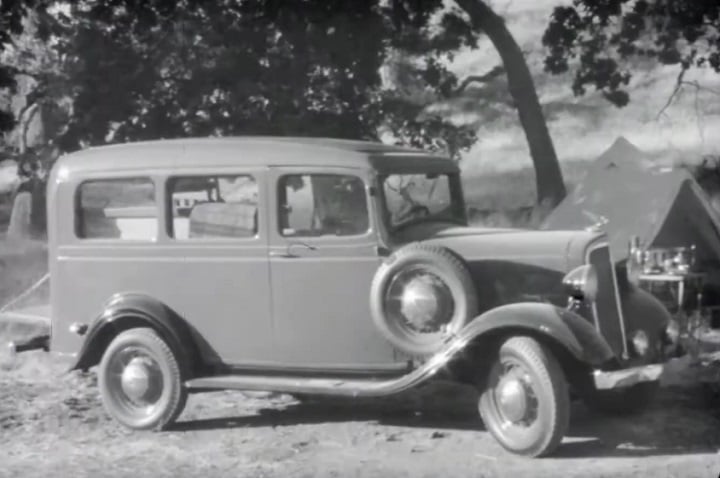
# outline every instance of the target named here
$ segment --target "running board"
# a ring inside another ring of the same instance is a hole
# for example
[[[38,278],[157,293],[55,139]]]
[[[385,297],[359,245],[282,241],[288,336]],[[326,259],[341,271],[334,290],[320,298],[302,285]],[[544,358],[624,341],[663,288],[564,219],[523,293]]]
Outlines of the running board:
[[[464,341],[455,341],[443,351],[434,356],[420,367],[405,375],[388,379],[370,379],[306,378],[294,376],[223,375],[202,377],[192,379],[185,382],[185,386],[190,390],[221,390],[230,389],[234,390],[327,395],[357,397],[374,397],[385,396],[405,391],[421,384],[431,378],[452,358],[454,354],[464,346]]]
[[[186,382],[186,387],[191,390],[222,390],[265,391],[270,392],[314,394],[345,396],[378,396],[390,394],[397,388],[402,390],[406,388],[397,383],[406,380],[406,377],[389,380],[355,379],[343,380],[333,378],[300,378],[296,376],[290,377],[267,377],[232,375],[222,375],[192,379]]]

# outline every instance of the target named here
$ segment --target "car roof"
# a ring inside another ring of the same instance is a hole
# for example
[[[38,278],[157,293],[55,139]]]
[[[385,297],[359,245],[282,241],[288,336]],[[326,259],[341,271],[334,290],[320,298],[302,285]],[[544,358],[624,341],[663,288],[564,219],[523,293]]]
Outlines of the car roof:
[[[241,136],[237,137],[193,138],[145,141],[92,147],[65,155],[58,159],[56,166],[65,168],[67,173],[86,171],[118,171],[172,168],[185,168],[239,166],[293,166],[338,167],[342,166],[383,168],[422,167],[440,168],[451,171],[456,170],[456,165],[449,157],[426,152],[422,150],[368,141],[312,137]]]

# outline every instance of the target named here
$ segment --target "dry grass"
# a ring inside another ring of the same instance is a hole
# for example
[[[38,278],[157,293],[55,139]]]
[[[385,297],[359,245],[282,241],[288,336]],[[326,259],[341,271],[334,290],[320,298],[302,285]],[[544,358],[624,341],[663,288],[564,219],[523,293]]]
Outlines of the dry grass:
[[[535,173],[533,168],[527,167],[513,171],[465,175],[463,179],[466,201],[470,207],[485,210],[494,210],[499,211],[530,207],[536,203],[536,194]],[[584,161],[562,163],[561,168],[568,191],[582,179],[591,163]]]
[[[0,240],[0,307],[4,306],[7,302],[30,286],[46,274],[48,267],[47,247],[43,241],[24,241],[20,242]],[[25,306],[34,303],[41,303],[47,300],[48,288],[44,287],[26,301],[21,301]]]
[[[506,172],[486,173],[464,177],[464,192],[470,215],[471,224],[475,226],[509,228],[537,228],[549,211],[535,206],[537,198],[536,194],[535,173],[533,168],[525,168]],[[567,162],[561,165],[568,192],[582,179],[591,163],[584,161]]]

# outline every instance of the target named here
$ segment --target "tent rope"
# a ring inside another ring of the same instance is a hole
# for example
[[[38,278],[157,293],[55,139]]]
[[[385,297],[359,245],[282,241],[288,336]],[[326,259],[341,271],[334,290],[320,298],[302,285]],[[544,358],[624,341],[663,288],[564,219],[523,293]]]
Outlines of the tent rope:
[[[27,289],[12,299],[2,307],[0,309],[0,314],[5,312],[13,305],[17,303],[24,298],[28,296],[49,280],[51,274],[47,273],[37,281],[31,286]]]

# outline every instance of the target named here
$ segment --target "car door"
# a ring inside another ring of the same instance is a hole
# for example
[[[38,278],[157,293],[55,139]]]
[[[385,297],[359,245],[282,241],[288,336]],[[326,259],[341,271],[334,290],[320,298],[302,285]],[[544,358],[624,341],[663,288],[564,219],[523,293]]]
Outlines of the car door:
[[[278,357],[288,368],[359,371],[395,369],[403,367],[389,343],[384,340],[374,326],[370,313],[369,292],[372,279],[381,261],[378,252],[374,209],[368,193],[368,172],[347,168],[272,168],[269,178],[269,191],[275,190],[270,202],[275,218],[270,224],[269,245],[275,349]]]
[[[165,289],[160,297],[167,297],[167,303],[184,317],[202,338],[201,350],[217,355],[213,360],[240,367],[262,365],[273,360],[273,344],[268,253],[266,190],[267,169],[263,167],[247,167],[215,172],[202,172],[180,173],[168,179],[166,187],[169,203],[168,243],[176,257],[183,257],[164,270],[166,281],[156,278],[152,281],[152,287]]]

